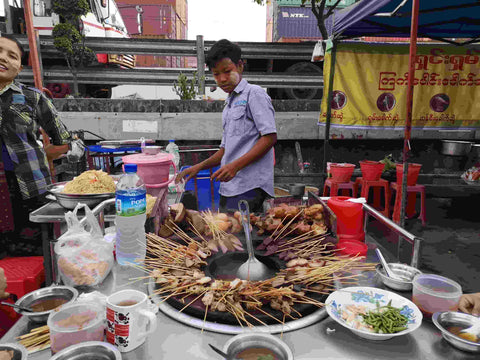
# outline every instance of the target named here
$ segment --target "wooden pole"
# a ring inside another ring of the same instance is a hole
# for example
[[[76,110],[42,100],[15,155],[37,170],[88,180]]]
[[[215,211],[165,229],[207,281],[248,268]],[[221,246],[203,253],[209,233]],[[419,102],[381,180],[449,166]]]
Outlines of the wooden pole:
[[[24,10],[26,26],[27,34],[29,41],[30,56],[30,60],[32,67],[34,77],[35,87],[41,91],[43,87],[43,83],[41,75],[40,60],[39,60],[36,36],[33,24],[33,17],[31,5],[30,0],[24,0]]]

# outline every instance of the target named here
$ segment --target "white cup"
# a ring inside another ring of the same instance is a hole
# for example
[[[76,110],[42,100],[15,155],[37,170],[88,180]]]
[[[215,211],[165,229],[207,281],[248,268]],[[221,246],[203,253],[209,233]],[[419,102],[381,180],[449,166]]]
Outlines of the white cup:
[[[146,339],[147,335],[155,331],[157,324],[156,316],[149,308],[149,302],[146,294],[137,290],[127,289],[111,294],[107,299],[107,328],[106,337],[108,342],[116,346],[120,352],[127,352],[132,350],[143,344]]]

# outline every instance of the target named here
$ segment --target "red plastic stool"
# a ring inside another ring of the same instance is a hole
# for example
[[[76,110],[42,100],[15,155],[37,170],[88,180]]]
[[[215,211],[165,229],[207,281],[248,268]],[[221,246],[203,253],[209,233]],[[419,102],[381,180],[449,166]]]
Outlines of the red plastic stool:
[[[407,186],[407,206],[409,206],[412,199],[415,200],[418,192],[421,196],[420,212],[419,217],[422,222],[422,225],[425,226],[426,224],[426,209],[425,202],[426,204],[425,185],[418,185],[411,186]],[[400,219],[401,201],[401,197],[397,195],[401,192],[398,191],[399,185],[395,182],[391,182],[390,186],[392,190],[396,191],[395,200],[394,211],[392,217],[393,220],[398,223]]]
[[[361,185],[361,197],[363,197],[368,201],[369,192],[371,187],[373,190],[373,207],[377,209],[381,209],[380,198],[380,190],[384,190],[384,204],[383,211],[381,211],[386,217],[390,217],[390,211],[389,198],[390,200],[389,182],[383,179],[375,180],[365,180],[361,177],[357,177],[355,181],[357,188]]]
[[[356,184],[352,181],[346,182],[339,182],[333,181],[330,179],[326,179],[324,185],[323,192],[323,196],[336,196],[340,190],[350,190],[351,192],[351,196],[353,197],[357,197],[357,188]]]
[[[28,293],[41,287],[45,279],[44,258],[41,256],[32,256],[30,257],[15,257],[5,258],[0,260],[0,267],[4,269],[5,276],[7,280],[7,284],[6,291],[17,296],[19,298]],[[15,310],[4,307],[1,310],[0,322],[2,326],[0,328],[0,338],[3,334],[1,332],[5,332],[22,316],[14,311]],[[13,299],[8,302],[14,303]]]

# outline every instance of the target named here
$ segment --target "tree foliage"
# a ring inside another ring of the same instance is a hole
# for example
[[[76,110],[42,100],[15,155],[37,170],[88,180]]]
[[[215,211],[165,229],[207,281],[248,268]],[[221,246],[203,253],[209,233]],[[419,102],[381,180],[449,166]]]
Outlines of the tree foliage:
[[[190,100],[195,99],[198,93],[199,87],[199,80],[202,80],[197,78],[197,72],[194,72],[192,77],[188,78],[186,74],[180,73],[178,77],[176,82],[174,82],[173,89],[178,96],[179,96],[181,100]]]
[[[54,45],[63,55],[74,78],[74,94],[78,95],[77,69],[82,66],[87,66],[95,60],[95,55],[92,50],[85,46],[85,37],[80,31],[81,16],[86,15],[90,10],[88,0],[54,0],[52,8],[54,12],[60,16],[61,22],[55,26],[52,32],[54,39]]]

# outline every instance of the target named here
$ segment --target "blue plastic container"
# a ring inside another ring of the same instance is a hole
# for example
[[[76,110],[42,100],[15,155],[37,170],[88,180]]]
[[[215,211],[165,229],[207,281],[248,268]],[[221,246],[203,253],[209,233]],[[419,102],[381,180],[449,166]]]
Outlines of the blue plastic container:
[[[208,209],[214,210],[218,210],[220,197],[219,191],[220,183],[219,181],[213,181],[214,195],[214,199],[215,209],[212,209],[211,183],[210,174],[210,170],[201,170],[197,175],[197,181],[198,193],[197,197],[198,205],[198,210],[200,211]],[[185,187],[185,191],[190,191],[194,192],[195,188],[194,179],[190,179],[187,183]],[[212,169],[212,173],[213,173],[220,168],[216,167]],[[182,170],[187,168],[191,166],[183,166],[181,169]]]

